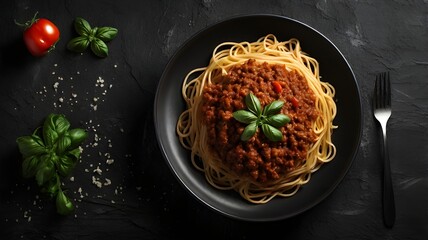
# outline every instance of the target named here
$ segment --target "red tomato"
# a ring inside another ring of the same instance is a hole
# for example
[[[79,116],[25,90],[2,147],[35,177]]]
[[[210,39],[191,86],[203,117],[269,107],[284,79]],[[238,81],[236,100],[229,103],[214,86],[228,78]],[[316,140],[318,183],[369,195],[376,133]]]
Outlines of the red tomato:
[[[278,92],[278,94],[282,92],[282,87],[278,81],[273,81],[272,83],[273,89],[277,94]]]
[[[57,26],[47,19],[43,18],[35,19],[25,30],[23,34],[23,38],[26,45],[30,53],[35,56],[43,56],[47,54],[50,50],[54,49],[55,45],[59,39],[60,35],[59,28],[58,30]]]
[[[297,98],[293,96],[291,100],[291,102],[294,108],[295,106],[295,108],[299,107],[299,102]]]

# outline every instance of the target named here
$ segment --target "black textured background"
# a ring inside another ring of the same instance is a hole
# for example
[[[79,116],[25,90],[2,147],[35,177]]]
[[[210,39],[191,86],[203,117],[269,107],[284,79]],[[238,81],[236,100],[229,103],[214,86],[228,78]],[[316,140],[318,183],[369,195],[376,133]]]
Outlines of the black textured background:
[[[227,1],[213,0],[191,1],[111,1],[52,1],[16,0],[0,2],[0,239],[179,239],[190,237],[233,239],[257,239],[280,236],[286,239],[428,239],[428,17],[428,1],[387,0],[345,1]],[[153,119],[153,102],[157,84],[167,61],[187,39],[205,27],[232,16],[252,13],[272,13],[297,19],[320,31],[340,49],[354,70],[362,95],[364,115],[363,135],[359,152],[349,173],[338,187],[327,199],[303,214],[283,221],[264,223],[252,223],[235,220],[222,216],[199,203],[180,186],[163,159],[156,142]],[[30,134],[50,112],[64,113],[74,126],[90,129],[90,136],[84,147],[83,159],[73,173],[74,180],[64,182],[77,206],[74,216],[62,217],[57,215],[53,204],[40,193],[33,180],[23,180],[20,175],[20,157],[15,140],[18,136]],[[393,112],[388,129],[392,173],[395,191],[397,218],[393,229],[383,227],[381,207],[381,163],[379,159],[378,126],[374,120],[370,106],[375,74],[386,70],[391,71],[393,92]],[[78,16],[85,18],[94,26],[112,26],[119,29],[119,35],[109,44],[110,56],[100,60],[88,51],[81,55],[70,52],[65,48],[67,41],[75,36],[73,21]],[[25,49],[22,39],[22,30],[14,24],[14,19],[22,22],[31,18],[36,11],[56,24],[61,31],[61,39],[54,51],[42,58],[33,58]],[[92,176],[111,180],[111,185],[98,188],[92,184]],[[102,175],[92,172],[98,167],[103,170]],[[114,164],[106,164],[107,158],[114,159]],[[99,85],[99,78],[104,80],[104,87]],[[57,92],[52,86],[59,82]]]

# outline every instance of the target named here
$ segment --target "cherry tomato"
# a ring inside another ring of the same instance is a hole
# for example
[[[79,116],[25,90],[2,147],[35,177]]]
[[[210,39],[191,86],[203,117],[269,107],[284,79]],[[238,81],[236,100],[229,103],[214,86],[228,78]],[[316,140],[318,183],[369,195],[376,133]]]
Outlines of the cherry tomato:
[[[278,81],[273,81],[272,83],[273,89],[277,94],[278,92],[278,94],[282,92],[282,87]]]
[[[44,18],[36,19],[36,14],[32,20],[24,24],[19,24],[20,26],[24,26],[26,27],[23,34],[23,38],[26,46],[30,53],[34,56],[40,57],[46,55],[50,51],[54,49],[55,45],[58,41],[60,36],[60,32],[56,25],[49,20]]]
[[[293,107],[297,108],[299,106],[299,102],[297,98],[293,96],[291,100],[291,102],[293,106]]]

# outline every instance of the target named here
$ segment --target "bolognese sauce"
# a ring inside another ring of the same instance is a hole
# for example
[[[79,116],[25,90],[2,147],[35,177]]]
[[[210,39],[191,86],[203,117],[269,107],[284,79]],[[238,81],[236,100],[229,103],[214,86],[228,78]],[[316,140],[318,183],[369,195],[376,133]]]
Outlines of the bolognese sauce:
[[[248,177],[254,181],[261,183],[277,180],[304,163],[309,148],[318,139],[312,128],[314,122],[320,114],[315,107],[316,97],[309,87],[305,78],[296,71],[288,71],[283,65],[262,63],[254,60],[249,60],[245,63],[236,65],[229,70],[228,74],[204,88],[201,111],[203,122],[207,128],[208,143],[213,153],[218,155],[224,164],[240,176]],[[283,133],[282,141],[272,142],[258,129],[254,136],[247,141],[241,141],[240,137],[246,125],[235,120],[232,115],[234,111],[246,108],[245,97],[248,93],[253,93],[260,101],[262,107],[276,100],[282,100],[284,104],[280,112],[290,117],[291,121],[278,129]]]

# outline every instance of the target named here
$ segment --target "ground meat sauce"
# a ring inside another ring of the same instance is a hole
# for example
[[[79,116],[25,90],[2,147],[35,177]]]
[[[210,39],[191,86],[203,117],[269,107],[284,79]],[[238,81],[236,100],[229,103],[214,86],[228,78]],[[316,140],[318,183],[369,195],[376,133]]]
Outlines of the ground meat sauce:
[[[210,147],[224,162],[230,168],[240,176],[248,177],[257,182],[263,183],[279,179],[298,166],[306,159],[308,149],[315,141],[317,137],[312,129],[312,124],[319,115],[315,108],[315,95],[309,88],[305,78],[295,71],[287,71],[283,65],[276,65],[264,63],[259,63],[251,59],[243,64],[233,67],[226,76],[218,82],[205,87],[203,94],[202,116],[208,130],[208,143]],[[267,139],[259,127],[255,135],[246,142],[239,140],[246,125],[235,120],[232,115],[234,111],[246,109],[245,96],[251,92],[260,100],[262,108],[275,100],[285,101],[280,113],[290,116],[291,121],[279,129],[283,134],[283,140],[275,143]],[[276,93],[271,81],[279,81],[282,87],[282,92]]]

